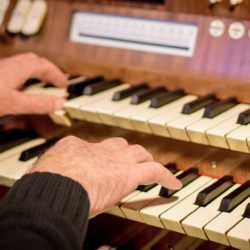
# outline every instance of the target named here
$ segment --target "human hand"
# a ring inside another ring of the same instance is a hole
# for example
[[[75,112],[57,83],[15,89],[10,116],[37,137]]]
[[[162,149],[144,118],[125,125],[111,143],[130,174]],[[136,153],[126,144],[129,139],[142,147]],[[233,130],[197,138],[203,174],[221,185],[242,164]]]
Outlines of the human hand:
[[[90,218],[104,211],[114,205],[123,197],[137,188],[138,185],[144,185],[156,183],[171,189],[178,189],[183,185],[165,168],[161,164],[154,161],[152,155],[141,146],[137,145],[129,145],[125,139],[119,138],[115,138],[107,139],[99,143],[89,143],[73,136],[69,136],[61,140],[44,154],[37,162],[31,170],[31,172],[47,172],[59,174],[77,181],[88,192],[90,203]]]
[[[59,87],[66,87],[68,83],[64,74],[51,62],[44,58],[32,53],[26,53],[0,60],[0,98],[1,102],[0,109],[0,116],[11,114],[45,114],[62,108],[64,103],[64,98],[41,95],[29,95],[19,91],[25,81],[31,78],[37,78],[43,81],[49,82]]]

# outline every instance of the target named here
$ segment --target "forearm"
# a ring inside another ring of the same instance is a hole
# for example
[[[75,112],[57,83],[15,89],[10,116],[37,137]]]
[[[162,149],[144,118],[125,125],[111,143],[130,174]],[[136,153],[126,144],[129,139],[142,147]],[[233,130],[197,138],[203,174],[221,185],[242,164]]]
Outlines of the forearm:
[[[81,185],[68,178],[59,175],[46,173],[33,173],[24,176],[21,180],[18,181],[5,197],[0,206],[0,249],[50,249],[71,250],[81,249],[86,232],[89,210],[89,203],[87,194]]]

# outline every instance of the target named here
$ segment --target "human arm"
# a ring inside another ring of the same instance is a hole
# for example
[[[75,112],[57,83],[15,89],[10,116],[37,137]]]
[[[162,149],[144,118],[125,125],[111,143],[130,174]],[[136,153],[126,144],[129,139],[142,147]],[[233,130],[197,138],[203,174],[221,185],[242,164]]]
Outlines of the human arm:
[[[159,163],[154,161],[152,155],[139,145],[128,145],[127,141],[121,138],[107,139],[100,143],[90,143],[81,140],[75,137],[70,136],[61,140],[53,147],[44,154],[33,167],[30,174],[21,179],[20,185],[27,186],[24,182],[25,178],[31,177],[34,184],[38,177],[45,178],[45,175],[55,176],[62,180],[72,181],[67,188],[56,188],[54,200],[57,201],[62,197],[67,196],[69,189],[78,186],[83,193],[78,193],[86,197],[85,189],[88,195],[90,204],[87,200],[83,201],[75,197],[76,193],[71,191],[71,200],[64,205],[71,204],[79,208],[78,212],[74,212],[76,218],[85,218],[85,220],[69,220],[73,215],[69,212],[64,214],[57,210],[56,215],[68,223],[69,228],[75,228],[74,237],[80,245],[84,238],[84,229],[87,223],[86,210],[88,213],[88,205],[90,205],[89,210],[89,218],[104,211],[111,206],[116,203],[124,196],[135,189],[138,185],[143,184],[158,183],[172,189],[180,188],[181,184],[175,177]],[[40,201],[48,207],[41,210],[34,210],[39,212],[37,215],[34,211],[30,211],[29,216],[33,216],[36,221],[40,216],[57,228],[55,230],[63,233],[67,226],[62,227],[53,220],[48,219],[51,213],[55,213],[52,207],[42,200],[37,200],[37,195],[31,189],[28,193],[35,201],[34,206],[40,206]],[[45,235],[35,234],[42,237],[40,239],[45,241],[50,240],[51,245],[55,245],[55,248],[48,249],[62,249],[64,248],[57,248],[54,238],[49,235]],[[20,199],[15,198],[15,193],[20,186],[15,186],[13,202],[14,209],[18,210],[20,203],[24,205]],[[39,187],[45,187],[48,192],[53,192],[55,187],[45,180]],[[19,223],[7,226],[8,233],[12,234],[13,230],[20,227]],[[27,227],[28,232],[37,232],[37,227]],[[71,238],[67,232],[65,239],[70,247]],[[0,233],[6,231],[0,219]],[[45,216],[43,212],[47,209],[52,211]],[[80,223],[82,227],[77,227],[75,223]],[[6,217],[6,214],[1,214],[0,217]],[[65,248],[64,249],[78,249],[77,248]],[[10,199],[10,193],[6,199]],[[25,239],[21,242],[25,245]],[[28,204],[25,205],[27,210]],[[2,205],[1,212],[4,205]]]

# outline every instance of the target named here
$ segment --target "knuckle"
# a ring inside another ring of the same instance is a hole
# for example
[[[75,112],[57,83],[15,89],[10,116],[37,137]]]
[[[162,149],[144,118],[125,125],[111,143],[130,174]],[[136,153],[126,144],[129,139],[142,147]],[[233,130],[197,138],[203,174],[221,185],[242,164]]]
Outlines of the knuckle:
[[[146,149],[145,151],[144,147],[142,147],[142,146],[138,144],[135,144],[131,146],[131,150],[132,149],[134,153],[139,154],[146,153]]]
[[[30,59],[34,59],[38,58],[38,55],[33,52],[27,52],[29,53],[25,53],[24,56],[29,58]]]

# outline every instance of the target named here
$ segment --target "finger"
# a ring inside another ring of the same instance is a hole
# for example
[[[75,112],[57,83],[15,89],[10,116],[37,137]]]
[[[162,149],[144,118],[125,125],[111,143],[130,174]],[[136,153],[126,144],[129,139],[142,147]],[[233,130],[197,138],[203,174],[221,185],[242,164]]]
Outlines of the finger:
[[[138,185],[145,185],[155,183],[157,183],[169,189],[176,190],[180,189],[182,187],[182,183],[167,169],[162,165],[160,163],[154,162],[147,162],[145,163],[137,164],[133,170],[138,182]]]
[[[27,95],[23,93],[14,91],[10,91],[7,99],[6,97],[4,101],[4,106],[7,107],[8,113],[9,114],[45,114],[58,110],[62,109],[64,104],[64,99],[60,97],[56,97],[45,95]],[[1,109],[0,112],[1,114]]]
[[[4,59],[1,63],[2,68],[3,72],[5,72],[4,76],[6,83],[13,87],[19,87],[27,80],[31,78],[37,78],[43,81],[52,83],[57,86],[62,87],[66,87],[68,84],[66,77],[61,71],[60,69],[47,59],[40,57],[33,53],[25,53]]]
[[[109,138],[104,140],[100,143],[96,144],[99,146],[105,149],[110,151],[114,151],[119,150],[125,148],[129,146],[128,142],[123,138],[118,137],[116,138]]]
[[[119,157],[125,160],[126,160],[126,162],[134,164],[137,163],[145,162],[149,161],[153,161],[153,157],[152,156],[146,149],[141,146],[136,144],[137,145],[132,145],[120,151],[119,152]]]

